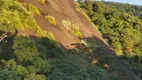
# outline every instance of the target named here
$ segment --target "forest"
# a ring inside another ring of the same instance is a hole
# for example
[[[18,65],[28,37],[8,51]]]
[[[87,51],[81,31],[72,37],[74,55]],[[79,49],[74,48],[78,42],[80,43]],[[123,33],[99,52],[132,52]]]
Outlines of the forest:
[[[141,17],[142,11],[142,6],[138,6],[134,5],[126,4],[111,2],[103,2],[99,1],[91,2],[87,1],[89,2],[84,2],[80,3],[81,8],[87,13],[91,20],[91,22],[93,22],[101,32],[103,37],[109,45],[112,50],[118,55],[120,59],[132,69],[132,70],[137,73],[135,74],[142,73],[142,68],[141,70],[142,64],[142,26],[142,15]]]
[[[90,38],[86,39],[86,41],[82,41],[82,43],[74,44],[77,46],[72,49],[67,49],[57,42],[54,35],[51,31],[46,31],[41,28],[37,23],[34,17],[36,15],[41,16],[46,19],[46,21],[52,25],[58,25],[54,17],[50,15],[46,16],[38,9],[35,5],[26,3],[21,4],[18,0],[0,0],[0,59],[0,80],[105,80],[120,80],[119,77],[113,75],[112,72],[115,70],[110,68],[106,63],[115,60],[110,56],[104,55],[105,52],[104,47],[98,44]],[[92,2],[88,1],[88,2],[79,3],[78,6],[80,6],[82,10],[86,13],[89,18],[94,25],[96,25],[98,29],[109,46],[116,54],[122,62],[130,67],[137,75],[142,74],[142,38],[141,40],[142,34],[142,17],[141,12],[142,14],[141,6],[130,5],[126,4],[120,4],[104,2]],[[66,20],[62,20],[63,27],[70,31],[75,37],[79,37],[82,35],[80,30],[74,22]],[[32,36],[19,35],[20,31],[29,29],[34,32],[35,36],[31,35]],[[35,0],[42,5],[45,4],[45,0]],[[123,10],[120,9],[123,8]]]
[[[83,51],[79,51],[75,49],[71,50],[66,49],[56,42],[55,38],[52,32],[47,32],[41,29],[34,19],[33,15],[41,15],[40,12],[37,7],[31,4],[26,4],[26,3],[23,5],[18,2],[19,1],[13,0],[0,0],[0,35],[1,33],[0,42],[0,80],[85,80],[116,80],[116,77],[114,77],[110,74],[102,69],[91,63],[91,62],[92,61],[87,58],[91,53],[89,54],[87,49]],[[24,30],[27,29],[32,29],[39,36],[31,36],[17,35],[19,30]],[[52,16],[47,16],[45,18],[51,23],[55,23],[52,25],[56,25],[55,20]],[[44,4],[44,1],[40,0],[36,0],[41,3]]]

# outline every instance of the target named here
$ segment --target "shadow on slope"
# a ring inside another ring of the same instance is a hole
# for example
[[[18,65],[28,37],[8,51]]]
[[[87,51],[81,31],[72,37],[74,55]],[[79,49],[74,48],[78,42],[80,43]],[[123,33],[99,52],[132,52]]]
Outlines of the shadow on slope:
[[[59,45],[56,41],[48,39],[49,38],[41,38],[33,36],[29,36],[32,41],[36,46],[40,54],[41,58],[50,60],[58,58],[61,59],[65,58],[69,55],[75,55],[79,56],[83,59],[87,60],[88,63],[94,64],[104,69],[112,74],[116,77],[119,77],[120,79],[121,80],[135,80],[135,75],[128,66],[123,63],[110,49],[103,41],[94,36],[95,37],[91,37],[82,39],[83,40],[86,42],[87,42],[88,45],[86,46],[83,44],[75,43],[77,44],[71,44],[77,46],[73,49],[67,49],[62,46],[62,44]],[[0,47],[0,48],[4,50],[0,52],[0,58],[8,60],[15,57],[13,53],[14,50],[12,48],[13,43],[13,39],[16,39],[12,37],[9,37],[5,39],[9,40],[8,41],[4,46]],[[10,54],[5,54],[3,51],[5,51],[7,51],[5,52]],[[18,35],[17,37],[19,37]]]
[[[105,42],[101,40],[94,36],[92,37],[82,39],[88,43],[87,47],[91,49],[93,54],[91,54],[91,57],[90,55],[92,63],[96,64],[109,72],[110,72],[115,76],[120,78],[120,80],[135,80],[136,78],[135,74],[133,72],[128,66],[129,65],[124,64],[115,54],[108,46],[108,45],[105,44],[107,43],[103,43]],[[78,46],[75,48],[81,48],[81,50],[85,50],[86,49],[81,47],[83,46],[79,44],[72,44]]]

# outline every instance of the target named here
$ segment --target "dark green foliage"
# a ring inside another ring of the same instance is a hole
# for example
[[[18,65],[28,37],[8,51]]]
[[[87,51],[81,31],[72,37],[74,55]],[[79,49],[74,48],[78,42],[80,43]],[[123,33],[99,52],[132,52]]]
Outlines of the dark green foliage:
[[[33,74],[28,75],[23,79],[26,80],[46,80],[46,77],[43,75],[38,75],[33,73]]]
[[[44,80],[47,78],[44,75],[44,73],[46,73],[50,70],[50,66],[47,60],[48,59],[43,59],[41,56],[40,52],[38,50],[38,48],[37,48],[35,43],[33,42],[31,38],[22,36],[19,36],[14,38],[13,46],[12,47],[14,50],[13,54],[10,54],[14,56],[15,57],[9,57],[9,60],[1,59],[0,63],[1,65],[0,67],[9,69],[16,72],[22,79],[27,80]]]
[[[3,69],[1,70],[0,71],[0,80],[20,80],[20,77],[17,77],[19,76],[15,73],[17,72],[6,70],[8,69]]]
[[[75,51],[65,51],[71,54],[73,55],[68,55],[64,56],[62,51],[60,47],[57,42],[54,41],[46,38],[36,39],[34,41],[30,38],[28,37],[20,36],[14,38],[13,47],[14,50],[13,55],[15,55],[13,60],[13,56],[11,59],[7,60],[2,59],[0,62],[1,66],[0,67],[9,69],[10,70],[15,71],[19,77],[21,77],[21,79],[19,80],[46,80],[47,78],[50,80],[105,80],[116,80],[115,78],[110,75],[110,74],[99,68],[87,61],[87,51],[84,49],[77,54],[73,53]],[[48,60],[50,60],[50,63],[48,63]],[[83,53],[81,56],[82,51]],[[15,78],[18,79],[20,79],[19,78]]]
[[[37,58],[33,63],[36,68],[37,71],[42,71],[42,73],[50,71],[49,70],[50,66],[47,60],[43,60],[42,58]]]
[[[41,54],[43,58],[53,58],[61,56],[63,56],[63,53],[59,45],[56,41],[45,38],[40,38],[42,39],[38,39],[36,43],[36,47],[37,46],[39,51]]]
[[[8,32],[15,33],[16,30],[17,31],[29,28],[34,30],[40,37],[40,38],[35,37],[31,36],[31,37],[20,36],[15,34],[16,36],[17,37],[13,36],[12,38],[6,38],[7,42],[0,48],[4,50],[0,52],[0,68],[3,68],[3,70],[0,70],[0,76],[0,80],[47,80],[45,79],[54,80],[105,80],[115,80],[110,74],[90,63],[88,59],[85,59],[89,57],[88,56],[92,55],[90,50],[90,53],[88,48],[87,50],[84,48],[78,50],[80,51],[67,51],[60,46],[55,40],[55,38],[51,32],[47,32],[40,29],[40,28],[36,23],[31,12],[35,13],[39,13],[39,11],[35,6],[31,5],[27,6],[31,8],[27,8],[28,10],[21,5],[18,1],[14,0],[0,0],[0,30],[4,32]],[[91,7],[91,3],[90,6],[88,2],[89,7],[86,7],[88,8],[90,17],[94,14]],[[135,29],[141,29],[136,26],[140,26],[136,24],[135,24]],[[101,9],[96,10],[100,13],[101,13]],[[50,39],[44,38],[42,37],[47,37]],[[139,51],[135,50],[133,51],[137,52]],[[76,55],[77,52],[80,55]],[[67,55],[68,54],[73,54],[71,55]],[[100,18],[102,17],[101,15]],[[105,22],[105,17],[104,20]],[[95,18],[94,21],[96,20]],[[77,34],[79,33],[74,33]],[[50,64],[49,62],[50,59]],[[65,54],[66,51],[66,55]]]
[[[14,50],[14,54],[18,59],[20,61],[33,61],[35,58],[36,60],[39,55],[39,53],[36,47],[33,42],[32,42],[30,38],[22,36],[20,37],[16,37],[14,41],[14,45],[12,46],[15,51]]]
[[[50,80],[105,80],[103,79],[108,80],[116,80],[118,79],[113,79],[113,77],[109,75],[109,74],[102,70],[98,68],[94,65],[87,62],[83,58],[78,56],[79,55],[68,55],[66,58],[62,59],[56,59],[52,61],[51,62],[53,66],[51,69],[50,73],[49,71],[50,75],[49,73],[48,78]]]
[[[131,15],[134,16],[135,16],[142,20],[142,6],[133,5],[127,4],[118,3],[112,2],[104,2],[102,3],[106,4],[111,7],[119,9],[121,12],[126,12]]]

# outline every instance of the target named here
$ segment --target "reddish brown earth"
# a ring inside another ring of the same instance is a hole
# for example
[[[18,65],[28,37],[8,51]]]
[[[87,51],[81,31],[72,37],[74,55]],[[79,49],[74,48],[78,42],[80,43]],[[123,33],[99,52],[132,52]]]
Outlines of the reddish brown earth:
[[[61,23],[62,20],[69,20],[73,21],[77,24],[78,24],[83,35],[83,38],[94,39],[95,42],[99,44],[97,45],[102,45],[105,51],[104,55],[109,55],[107,56],[113,57],[113,60],[110,60],[110,64],[109,65],[115,70],[112,73],[116,76],[117,76],[122,80],[134,80],[135,76],[131,70],[118,59],[118,58],[107,45],[101,36],[101,34],[95,29],[93,27],[89,21],[77,10],[78,7],[74,4],[73,0],[46,0],[45,5],[41,4],[35,0],[22,0],[22,2],[30,3],[36,5],[41,11],[43,15],[50,15],[55,17],[57,24],[56,26],[51,24],[47,22],[43,16],[35,15],[35,19],[36,21],[43,30],[50,31],[55,35],[57,42],[58,42],[64,46],[64,47],[69,48],[73,48],[72,44],[76,43],[80,43],[80,39],[72,34],[64,28],[62,24]],[[22,34],[31,35],[36,35],[32,32],[28,31],[23,31]]]
[[[67,48],[71,48],[74,47],[70,44],[75,43],[79,43],[80,41],[80,39],[72,34],[64,28],[62,24],[61,23],[62,20],[68,20],[73,21],[78,25],[79,25],[81,31],[83,35],[83,37],[91,37],[93,35],[99,38],[101,38],[99,33],[95,30],[88,20],[86,20],[82,14],[79,14],[81,13],[77,11],[77,8],[72,0],[46,0],[45,5],[41,4],[35,0],[22,0],[22,2],[31,3],[35,5],[41,10],[42,14],[46,15],[50,15],[55,17],[57,23],[56,27],[55,25],[52,25],[46,21],[44,17],[37,15],[35,15],[35,18],[40,27],[44,30],[51,31],[55,36],[57,41],[63,45],[63,46]]]

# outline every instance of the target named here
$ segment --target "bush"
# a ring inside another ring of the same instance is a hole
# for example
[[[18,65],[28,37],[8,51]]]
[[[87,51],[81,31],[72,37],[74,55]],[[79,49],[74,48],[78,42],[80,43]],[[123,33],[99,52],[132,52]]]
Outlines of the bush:
[[[77,25],[73,22],[66,20],[62,20],[62,25],[69,31],[76,36],[81,36],[81,33],[79,28],[78,25]]]
[[[86,19],[91,22],[91,20],[87,14],[86,15],[85,11],[82,10],[81,12]]]
[[[49,58],[53,58],[61,56],[63,56],[63,53],[59,45],[56,41],[46,38],[42,38],[37,40],[36,45],[38,49],[41,54],[42,58],[46,59]]]
[[[94,65],[89,63],[79,56],[75,55],[70,55],[65,58],[63,59],[56,59],[52,61],[51,62],[52,66],[53,65],[49,75],[48,74],[48,79],[51,80],[118,80],[116,79],[106,72],[104,70],[100,69]]]
[[[33,13],[34,14],[42,15],[40,13],[40,11],[36,6],[32,4],[28,4],[24,3],[24,5],[27,9],[29,11]]]
[[[52,16],[48,16],[50,15],[46,16],[45,15],[45,19],[51,24],[56,25],[56,22],[54,17]]]
[[[8,69],[3,69],[1,70],[0,71],[0,80],[21,80],[19,76],[18,78],[18,75],[15,73],[17,72],[6,70]]]
[[[39,3],[44,4],[45,4],[45,0],[37,0]]]
[[[16,56],[18,60],[22,62],[23,61],[32,61],[38,57],[40,53],[38,51],[36,47],[30,38],[22,36],[21,37],[17,37],[14,39],[14,43],[13,46],[12,46],[15,51],[14,52],[15,57]]]
[[[33,63],[36,68],[36,70],[40,72],[41,71],[43,72],[41,73],[48,72],[50,68],[49,64],[47,60],[43,60],[42,58],[37,58]]]
[[[26,80],[46,80],[46,77],[43,75],[38,75],[34,73],[33,73],[29,75],[28,75],[23,79]]]
[[[37,24],[33,17],[33,14],[30,12],[18,2],[15,0],[0,0],[1,5],[0,8],[0,13],[1,11],[0,16],[0,29],[1,31],[5,31],[8,32],[6,31],[13,33],[15,33],[15,29],[19,30],[23,30],[29,28],[36,30],[40,28]],[[28,9],[33,12],[35,12],[39,13],[39,10],[32,5],[28,5],[29,7]]]
[[[39,37],[46,37],[52,40],[55,40],[55,37],[52,32],[48,31],[49,32],[41,30],[39,30],[41,29],[37,30],[37,32],[36,32]]]

